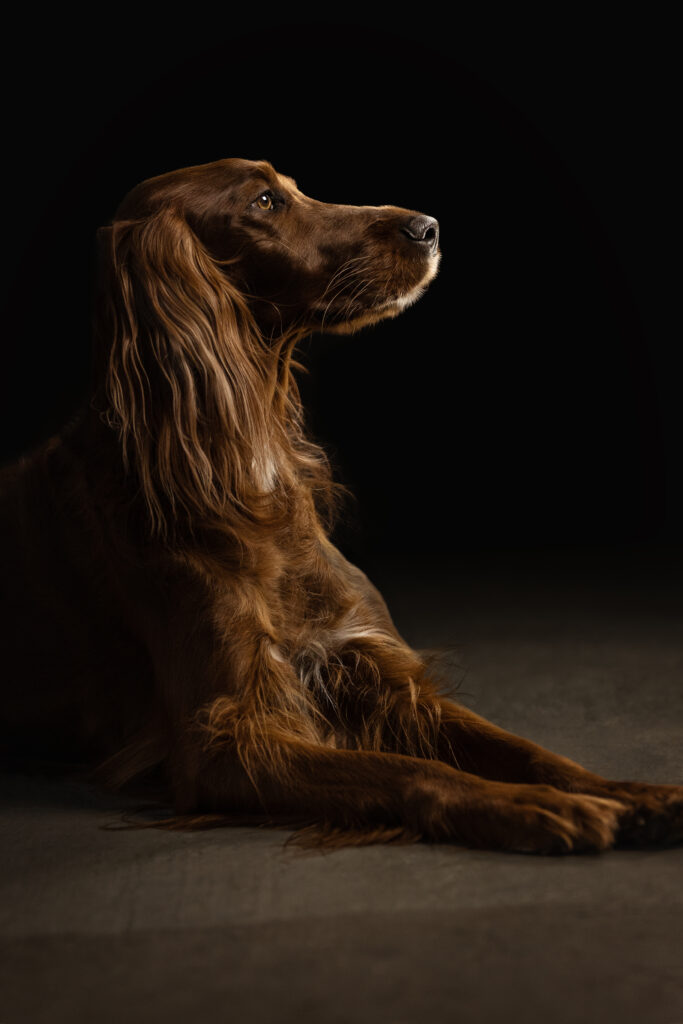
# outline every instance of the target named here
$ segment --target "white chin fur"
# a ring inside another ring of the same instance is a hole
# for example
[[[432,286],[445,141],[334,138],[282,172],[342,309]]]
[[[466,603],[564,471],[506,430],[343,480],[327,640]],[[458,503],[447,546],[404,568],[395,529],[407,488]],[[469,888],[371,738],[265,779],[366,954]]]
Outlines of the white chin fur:
[[[420,283],[408,292],[387,304],[389,306],[397,311],[402,311],[412,305],[421,297],[429,283],[433,280],[437,273],[440,260],[440,254],[436,254],[431,258],[429,267],[425,275]]]
[[[346,322],[324,328],[328,333],[341,334],[352,334],[363,327],[377,322],[383,319],[397,316],[404,310],[416,302],[424,292],[427,286],[437,274],[441,254],[436,254],[431,257],[429,267],[420,283],[403,295],[385,302]]]

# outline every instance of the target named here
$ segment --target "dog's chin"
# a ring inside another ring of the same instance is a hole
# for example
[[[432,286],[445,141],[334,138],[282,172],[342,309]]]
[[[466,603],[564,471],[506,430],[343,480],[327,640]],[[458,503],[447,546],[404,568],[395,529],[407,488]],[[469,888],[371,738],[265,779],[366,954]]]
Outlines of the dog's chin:
[[[343,322],[328,324],[323,329],[325,333],[342,334],[351,334],[365,327],[399,315],[406,309],[418,301],[438,272],[440,254],[431,257],[427,272],[420,282],[411,289],[398,296],[383,302],[364,311]]]

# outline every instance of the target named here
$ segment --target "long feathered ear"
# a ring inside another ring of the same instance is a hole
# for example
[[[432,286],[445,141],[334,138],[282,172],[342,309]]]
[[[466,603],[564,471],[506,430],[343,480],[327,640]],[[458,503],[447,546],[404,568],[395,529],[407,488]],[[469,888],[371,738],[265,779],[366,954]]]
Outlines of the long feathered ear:
[[[100,232],[101,258],[99,295],[96,312],[96,343],[99,354],[99,388],[106,421],[119,432],[126,467],[136,473],[155,533],[166,535],[172,522],[221,519],[227,503],[253,509],[253,492],[263,491],[263,482],[272,470],[272,428],[268,424],[269,391],[267,350],[255,326],[244,297],[214,261],[178,212],[166,207],[146,219],[117,222]]]

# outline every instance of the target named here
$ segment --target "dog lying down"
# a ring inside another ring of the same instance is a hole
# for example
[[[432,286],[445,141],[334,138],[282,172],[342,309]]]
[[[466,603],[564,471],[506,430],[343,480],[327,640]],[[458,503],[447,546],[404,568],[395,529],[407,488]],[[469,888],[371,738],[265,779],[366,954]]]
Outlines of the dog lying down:
[[[291,363],[295,345],[310,332],[347,333],[397,314],[417,300],[438,271],[439,225],[433,217],[393,206],[355,207],[314,201],[266,162],[226,159],[161,175],[133,188],[100,236],[101,262],[96,306],[92,392],[80,415],[44,446],[3,471],[0,505],[3,693],[0,718],[4,739],[44,757],[88,758],[108,785],[121,786],[156,769],[164,771],[175,810],[168,827],[196,827],[250,820],[298,823],[308,841],[331,845],[421,839],[505,850],[562,853],[603,850],[615,844],[668,844],[683,839],[683,787],[611,781],[492,724],[441,694],[423,659],[400,638],[378,591],[331,543],[325,523],[335,490],[323,452],[306,437]]]

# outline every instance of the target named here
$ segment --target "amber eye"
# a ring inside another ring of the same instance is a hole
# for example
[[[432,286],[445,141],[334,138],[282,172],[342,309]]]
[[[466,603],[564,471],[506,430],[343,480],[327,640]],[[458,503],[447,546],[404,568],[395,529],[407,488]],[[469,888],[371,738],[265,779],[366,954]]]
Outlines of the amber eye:
[[[259,209],[266,210],[273,209],[273,200],[272,195],[268,192],[264,192],[257,198],[256,203]]]

